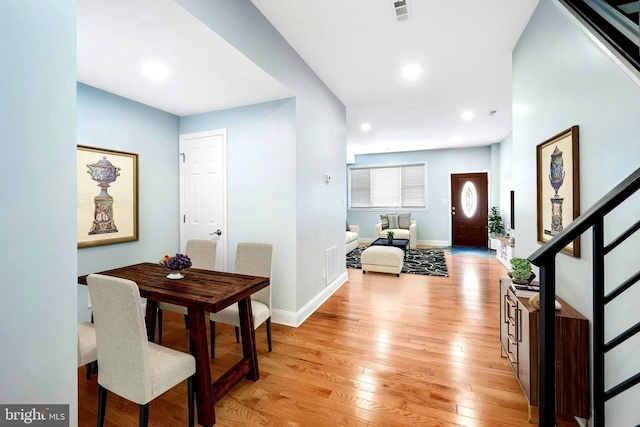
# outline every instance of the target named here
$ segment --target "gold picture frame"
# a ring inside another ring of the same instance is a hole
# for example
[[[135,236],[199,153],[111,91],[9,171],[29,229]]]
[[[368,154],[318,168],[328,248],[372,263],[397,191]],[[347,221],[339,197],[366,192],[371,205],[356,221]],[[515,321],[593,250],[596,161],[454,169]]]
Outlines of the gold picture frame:
[[[579,172],[579,127],[576,125],[537,145],[537,241],[544,244],[580,215]],[[564,248],[563,252],[575,257],[580,257],[580,238],[578,237]]]
[[[77,244],[79,248],[118,243],[138,240],[138,155],[134,153],[77,145]]]

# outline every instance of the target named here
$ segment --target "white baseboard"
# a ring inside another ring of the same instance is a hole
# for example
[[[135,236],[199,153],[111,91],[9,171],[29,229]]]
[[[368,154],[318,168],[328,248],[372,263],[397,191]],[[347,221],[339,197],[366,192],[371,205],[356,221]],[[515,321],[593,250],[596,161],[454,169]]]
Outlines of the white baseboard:
[[[298,327],[330,297],[334,293],[349,279],[346,270],[327,286],[320,293],[297,312],[293,312],[282,310],[272,309],[272,322],[275,323],[287,326]]]

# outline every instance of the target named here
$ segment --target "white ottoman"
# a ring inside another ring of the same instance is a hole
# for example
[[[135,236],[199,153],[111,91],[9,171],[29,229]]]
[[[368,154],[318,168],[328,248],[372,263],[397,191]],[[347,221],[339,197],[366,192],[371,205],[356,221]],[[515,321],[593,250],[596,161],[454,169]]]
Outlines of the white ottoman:
[[[365,275],[367,271],[370,271],[388,273],[392,273],[399,277],[403,264],[404,253],[402,249],[389,246],[371,246],[362,252],[361,257],[362,270]]]

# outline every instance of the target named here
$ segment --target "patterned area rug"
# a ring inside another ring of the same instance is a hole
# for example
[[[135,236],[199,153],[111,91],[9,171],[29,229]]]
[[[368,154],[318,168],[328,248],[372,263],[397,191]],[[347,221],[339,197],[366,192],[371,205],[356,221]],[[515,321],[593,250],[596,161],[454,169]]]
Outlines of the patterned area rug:
[[[447,267],[443,250],[438,247],[433,249],[410,249],[403,264],[402,273],[448,277]],[[368,246],[359,246],[347,255],[346,263],[348,268],[354,268],[361,269],[361,254]]]

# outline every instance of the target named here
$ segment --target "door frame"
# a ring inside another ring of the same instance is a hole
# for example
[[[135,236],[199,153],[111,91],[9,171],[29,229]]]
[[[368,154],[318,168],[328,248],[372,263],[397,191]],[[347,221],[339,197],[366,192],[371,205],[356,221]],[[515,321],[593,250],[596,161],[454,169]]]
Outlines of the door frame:
[[[227,272],[227,248],[229,243],[227,230],[228,226],[228,197],[227,164],[227,130],[225,128],[185,134],[179,135],[179,183],[180,205],[180,214],[178,219],[180,226],[180,243],[181,253],[184,253],[186,246],[186,239],[184,236],[184,224],[183,220],[186,210],[185,206],[184,185],[184,163],[182,155],[186,144],[190,140],[213,136],[222,136],[222,179],[223,183],[222,187],[223,217],[223,224],[220,228],[225,238],[226,243],[222,248],[223,259],[222,262],[223,270]]]
[[[452,175],[457,174],[462,174],[487,173],[487,205],[490,210],[492,197],[492,183],[491,170],[484,170],[478,170],[456,171],[449,171],[448,180],[448,197],[449,201],[448,206],[448,212],[447,212],[449,224],[448,223],[449,233],[449,246],[453,246],[453,221],[451,213],[452,203],[452,194],[451,181]],[[488,231],[487,233],[487,240],[488,238]]]

